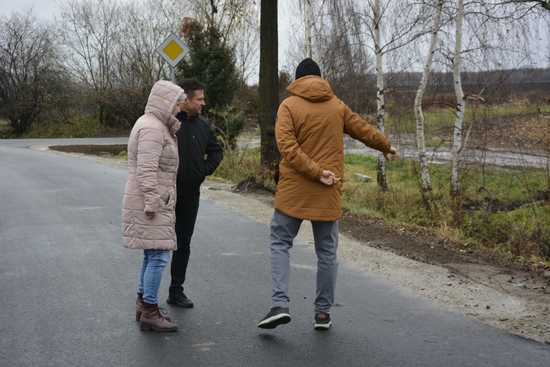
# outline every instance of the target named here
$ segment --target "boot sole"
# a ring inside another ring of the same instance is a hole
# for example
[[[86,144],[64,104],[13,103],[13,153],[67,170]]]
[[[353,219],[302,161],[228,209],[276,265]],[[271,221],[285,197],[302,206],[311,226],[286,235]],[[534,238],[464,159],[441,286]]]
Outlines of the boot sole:
[[[165,317],[168,321],[172,321],[172,320],[168,315],[164,309],[160,309],[162,310],[160,311],[164,318]],[[139,322],[141,319],[142,311],[136,311],[136,318],[135,316],[136,322]]]
[[[159,328],[153,325],[145,323],[142,322],[140,325],[140,330],[142,331],[146,331],[165,332],[176,332],[178,329],[178,327],[176,326],[172,328]]]
[[[291,321],[291,317],[289,314],[285,313],[280,313],[282,314],[275,315],[259,322],[257,326],[260,328],[265,329],[273,329],[280,325],[286,324],[290,322]]]

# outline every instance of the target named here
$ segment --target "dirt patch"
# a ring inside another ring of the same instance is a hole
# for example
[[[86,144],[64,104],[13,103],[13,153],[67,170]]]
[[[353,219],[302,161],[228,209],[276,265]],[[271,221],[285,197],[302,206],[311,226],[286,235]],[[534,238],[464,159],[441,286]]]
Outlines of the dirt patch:
[[[262,183],[257,181],[256,178],[252,176],[236,184],[232,189],[233,192],[240,193],[248,193],[269,194],[274,194],[274,191],[268,188]]]
[[[363,215],[345,213],[341,220],[340,228],[342,232],[360,241],[367,242],[372,246],[393,252],[411,259],[431,264],[443,265],[453,263],[460,263],[465,262],[479,264],[486,264],[488,263],[478,256],[474,256],[472,250],[459,249],[458,244],[450,242],[447,238],[439,238],[420,229],[414,232],[407,228],[395,226],[390,226],[379,220],[375,220]]]

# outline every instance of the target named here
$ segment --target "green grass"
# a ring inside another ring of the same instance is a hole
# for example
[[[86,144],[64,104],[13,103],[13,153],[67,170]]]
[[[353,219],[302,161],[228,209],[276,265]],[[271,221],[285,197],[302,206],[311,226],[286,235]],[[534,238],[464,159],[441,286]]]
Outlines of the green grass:
[[[538,169],[528,169],[491,167],[487,168],[483,178],[481,169],[471,167],[463,171],[463,178],[462,182],[465,198],[478,201],[488,197],[505,203],[522,202],[527,202],[534,197],[536,193],[547,189],[546,171]],[[401,160],[396,162],[390,162],[386,165],[388,180],[392,191],[415,197],[415,199],[421,200],[418,187],[417,164],[413,161]],[[358,186],[361,186],[361,190],[366,190],[367,197],[377,193],[378,189],[374,183],[370,186],[362,184],[354,177],[353,173],[364,173],[374,178],[376,177],[376,158],[353,155],[347,155],[345,159],[346,167],[346,183],[350,187],[344,187],[350,191],[359,190]],[[430,170],[434,192],[437,197],[442,197],[448,200],[450,169],[448,165],[431,165]]]
[[[424,206],[418,183],[417,164],[412,161],[391,162],[387,164],[387,174],[391,192],[381,194],[375,182],[364,184],[354,177],[353,173],[360,172],[376,178],[376,160],[370,157],[356,156],[346,156],[346,169],[343,199],[343,206],[352,213],[363,213],[395,223],[430,227],[443,234],[447,234],[465,243],[493,249],[519,258],[540,255],[550,260],[550,203],[542,201],[536,196],[549,188],[545,170],[529,169],[512,169],[493,167],[487,168],[482,178],[482,171],[478,168],[470,168],[463,173],[463,199],[479,204],[477,210],[463,211],[463,224],[454,225],[453,201],[449,194],[450,167],[446,165],[432,165],[431,172],[434,199],[430,213]],[[486,210],[486,202],[499,203],[505,211],[491,212]]]
[[[430,167],[433,186],[433,192],[430,212],[426,208],[420,195],[416,162],[404,160],[389,162],[386,166],[390,192],[381,193],[376,184],[376,158],[357,155],[346,155],[343,194],[343,207],[351,213],[363,214],[395,224],[426,227],[436,233],[460,242],[465,246],[487,249],[497,254],[502,258],[530,264],[545,259],[550,266],[550,203],[537,201],[536,197],[537,193],[548,189],[545,170],[529,169],[509,169],[494,167],[486,168],[483,179],[480,168],[470,168],[463,172],[463,199],[480,205],[478,209],[462,210],[462,223],[456,224],[456,212],[451,208],[456,207],[449,194],[450,168],[446,165],[434,165]],[[226,153],[225,159],[214,175],[236,183],[247,177],[257,174],[260,170],[259,149],[244,151],[234,151]],[[489,199],[504,205],[524,206],[506,211],[488,212],[483,205]],[[371,177],[372,181],[367,183],[361,182],[353,173],[362,173]]]
[[[260,151],[257,147],[256,149],[240,150],[226,150],[223,160],[213,175],[216,177],[221,178],[237,183],[251,176],[258,176],[260,169]]]

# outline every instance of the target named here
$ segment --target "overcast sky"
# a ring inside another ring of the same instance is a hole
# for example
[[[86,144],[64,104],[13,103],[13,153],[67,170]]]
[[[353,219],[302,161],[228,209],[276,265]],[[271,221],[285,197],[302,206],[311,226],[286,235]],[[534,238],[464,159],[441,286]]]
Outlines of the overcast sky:
[[[53,20],[58,13],[59,5],[60,0],[0,0],[0,16],[8,16],[14,11],[25,12],[32,8],[36,17],[48,20]],[[291,37],[291,19],[295,10],[295,6],[289,6],[293,0],[279,0],[279,63],[281,67],[288,64],[287,59],[289,41]],[[550,67],[550,62],[548,58],[550,54],[550,35],[546,34],[547,27],[539,35],[540,40],[533,47],[533,52],[540,54],[534,57],[540,61],[538,66],[545,67]]]
[[[38,18],[49,20],[53,20],[58,13],[60,0],[0,0],[0,16],[8,16],[14,11],[25,12],[32,8],[34,13]],[[289,19],[290,15],[288,10],[287,2],[292,1],[293,0],[279,0],[279,63],[281,67],[286,64],[285,56],[287,55],[288,41],[290,37],[290,28]]]
[[[0,0],[0,14],[4,16],[9,14],[13,11],[25,12],[32,8],[37,16],[42,18],[51,19],[57,12],[57,1],[55,0]]]

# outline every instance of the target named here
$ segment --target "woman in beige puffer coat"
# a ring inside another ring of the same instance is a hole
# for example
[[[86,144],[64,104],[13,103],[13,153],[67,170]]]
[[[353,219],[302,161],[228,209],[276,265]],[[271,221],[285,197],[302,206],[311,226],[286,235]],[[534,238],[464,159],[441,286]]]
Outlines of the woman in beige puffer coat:
[[[176,331],[178,326],[158,309],[158,292],[163,270],[170,259],[170,250],[176,250],[175,220],[176,178],[178,166],[178,147],[175,134],[181,123],[174,117],[179,111],[179,103],[185,99],[186,95],[180,87],[168,81],[157,81],[153,87],[149,96],[144,115],[137,120],[131,132],[128,143],[128,178],[125,189],[122,214],[124,246],[128,248],[145,250],[139,281],[136,315],[142,330],[167,331]]]

